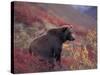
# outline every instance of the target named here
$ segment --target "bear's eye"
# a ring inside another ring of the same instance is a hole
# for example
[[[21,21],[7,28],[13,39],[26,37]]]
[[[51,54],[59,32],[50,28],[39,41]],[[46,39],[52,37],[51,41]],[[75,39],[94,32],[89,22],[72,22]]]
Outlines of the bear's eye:
[[[71,35],[73,33],[69,32],[68,31],[67,35]]]

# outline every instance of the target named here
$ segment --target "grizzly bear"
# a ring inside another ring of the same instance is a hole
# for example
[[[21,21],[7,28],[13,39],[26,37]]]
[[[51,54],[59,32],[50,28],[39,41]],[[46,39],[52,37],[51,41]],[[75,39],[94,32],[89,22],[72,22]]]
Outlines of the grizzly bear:
[[[38,55],[45,60],[48,60],[48,63],[52,64],[52,70],[54,67],[54,62],[57,62],[59,65],[60,66],[61,59],[62,45],[64,42],[68,40],[68,41],[72,41],[75,40],[75,39],[72,34],[73,34],[71,30],[71,28],[67,27],[60,27],[62,28],[57,28],[48,30],[48,32],[44,35],[32,41],[31,45],[30,43],[29,51],[31,54]]]

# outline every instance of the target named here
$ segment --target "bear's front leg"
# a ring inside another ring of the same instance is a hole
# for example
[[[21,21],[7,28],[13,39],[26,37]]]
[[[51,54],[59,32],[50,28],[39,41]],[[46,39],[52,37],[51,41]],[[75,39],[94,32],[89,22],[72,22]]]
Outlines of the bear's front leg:
[[[61,64],[61,48],[57,48],[55,51],[55,55],[57,67],[58,65],[60,69],[62,67]]]

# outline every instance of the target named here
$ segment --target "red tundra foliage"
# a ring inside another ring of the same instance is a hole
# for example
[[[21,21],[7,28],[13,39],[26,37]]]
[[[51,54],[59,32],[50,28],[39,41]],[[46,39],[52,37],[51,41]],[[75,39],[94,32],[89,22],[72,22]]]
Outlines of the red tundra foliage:
[[[15,14],[15,18],[17,21],[25,23],[29,25],[33,25],[31,24],[39,19],[42,21],[42,20],[46,20],[51,23],[57,25],[62,25],[69,24],[67,23],[62,19],[61,19],[49,14],[48,13],[45,9],[42,8],[41,10],[41,8],[37,6],[33,6],[29,3],[21,3],[17,2],[16,4],[15,2],[14,10]]]
[[[37,56],[32,56],[34,55],[31,56],[27,50],[18,49],[14,49],[14,73],[28,73],[37,72],[41,72],[45,71],[43,72],[47,71],[51,71],[49,70],[51,66],[47,61],[43,60],[41,60],[41,57]]]

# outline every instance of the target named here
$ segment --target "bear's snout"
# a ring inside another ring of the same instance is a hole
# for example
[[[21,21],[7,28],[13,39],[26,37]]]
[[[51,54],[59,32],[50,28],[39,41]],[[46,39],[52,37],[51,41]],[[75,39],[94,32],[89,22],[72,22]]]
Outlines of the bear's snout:
[[[69,41],[74,41],[75,39],[75,35],[73,34],[71,34],[70,38],[69,36]]]

